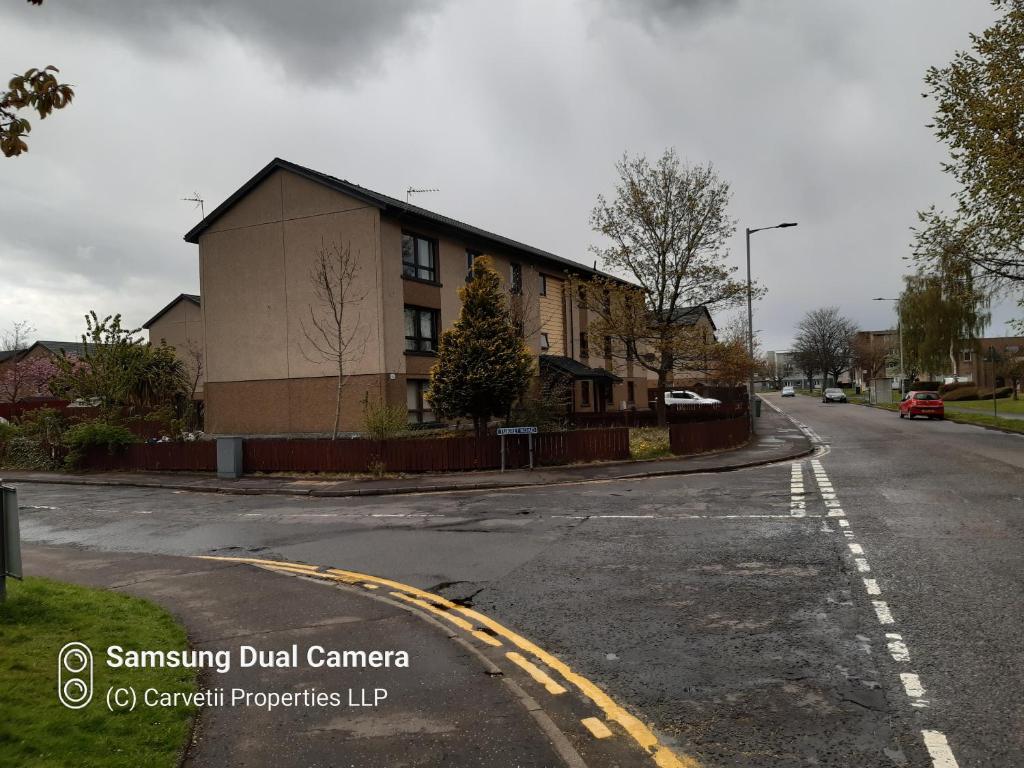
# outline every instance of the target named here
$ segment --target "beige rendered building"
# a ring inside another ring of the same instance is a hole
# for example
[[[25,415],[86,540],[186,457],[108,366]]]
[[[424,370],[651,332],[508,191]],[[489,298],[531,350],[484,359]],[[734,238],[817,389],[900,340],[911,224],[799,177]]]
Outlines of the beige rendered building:
[[[184,364],[191,384],[194,388],[193,399],[203,399],[203,388],[205,377],[204,350],[204,328],[200,297],[193,294],[180,294],[143,325],[148,332],[150,344],[159,344],[163,342],[170,346],[174,347],[176,356]]]
[[[184,237],[199,246],[202,308],[181,302],[187,314],[201,309],[205,355],[206,430],[214,434],[320,433],[330,431],[333,420],[336,379],[332,362],[319,355],[310,339],[313,322],[321,311],[310,274],[320,249],[345,248],[354,257],[353,302],[346,308],[344,330],[354,340],[342,402],[342,429],[361,430],[364,398],[371,397],[406,406],[410,422],[430,422],[434,417],[424,397],[440,334],[457,320],[460,308],[459,292],[473,258],[488,255],[516,301],[522,302],[524,335],[541,368],[549,367],[573,379],[572,408],[579,413],[647,407],[647,388],[655,382],[640,366],[615,360],[587,340],[587,311],[569,295],[567,280],[599,274],[585,266],[328,175],[275,158]]]

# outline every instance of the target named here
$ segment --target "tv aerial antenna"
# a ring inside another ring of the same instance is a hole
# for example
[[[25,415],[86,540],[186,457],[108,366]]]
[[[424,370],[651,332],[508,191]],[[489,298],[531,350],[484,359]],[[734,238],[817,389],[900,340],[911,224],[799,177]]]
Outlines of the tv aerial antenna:
[[[440,190],[436,188],[415,188],[410,186],[406,191],[406,202],[409,203],[412,195],[414,194],[425,193],[439,192]]]
[[[198,206],[201,211],[201,215],[202,219],[205,219],[204,204],[204,200],[199,196],[198,192],[194,192],[193,197],[182,198],[182,201],[191,202],[195,203],[197,208]]]

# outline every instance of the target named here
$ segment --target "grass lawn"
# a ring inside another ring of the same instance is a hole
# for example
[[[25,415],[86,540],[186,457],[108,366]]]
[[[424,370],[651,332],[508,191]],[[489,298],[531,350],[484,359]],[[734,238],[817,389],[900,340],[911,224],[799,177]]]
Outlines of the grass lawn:
[[[981,413],[991,415],[992,411],[992,400],[950,401],[945,403],[947,409],[962,409]],[[1024,400],[1017,400],[1015,401],[1010,398],[999,398],[996,403],[999,412],[1003,413],[1024,414]]]
[[[128,649],[186,649],[186,633],[169,614],[151,603],[133,597],[36,578],[28,578],[23,582],[8,580],[8,600],[0,605],[0,758],[0,766],[31,768],[70,766],[123,768],[177,766],[189,732],[193,708],[151,708],[140,705],[132,712],[110,713],[104,700],[108,686],[133,686],[140,697],[147,687],[170,691],[188,691],[196,689],[194,669],[109,669],[105,663],[106,646],[116,644]],[[81,710],[66,709],[57,698],[57,658],[60,647],[71,641],[81,641],[92,649],[94,662],[94,694],[91,702]]]
[[[1024,420],[1014,419],[993,419],[990,412],[986,413],[982,412],[958,412],[952,411],[947,407],[945,411],[945,420],[954,422],[994,427],[1024,434]],[[892,411],[898,411],[898,404],[879,404],[874,406]]]
[[[635,460],[650,460],[672,455],[670,450],[669,431],[667,427],[651,427],[647,428],[630,428],[630,447],[631,457]]]

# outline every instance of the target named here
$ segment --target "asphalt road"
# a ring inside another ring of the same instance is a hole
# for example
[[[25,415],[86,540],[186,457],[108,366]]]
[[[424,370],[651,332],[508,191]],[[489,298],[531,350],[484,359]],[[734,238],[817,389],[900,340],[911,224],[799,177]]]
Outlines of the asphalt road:
[[[803,397],[775,402],[821,437],[819,459],[728,473],[505,491],[339,499],[209,495],[145,489],[24,485],[19,489],[25,539],[111,550],[278,558],[356,570],[407,582],[466,603],[525,634],[578,669],[659,730],[665,740],[709,766],[948,766],[946,744],[959,766],[1024,766],[1024,438],[951,423],[899,420],[894,413],[852,405],[827,405]]]

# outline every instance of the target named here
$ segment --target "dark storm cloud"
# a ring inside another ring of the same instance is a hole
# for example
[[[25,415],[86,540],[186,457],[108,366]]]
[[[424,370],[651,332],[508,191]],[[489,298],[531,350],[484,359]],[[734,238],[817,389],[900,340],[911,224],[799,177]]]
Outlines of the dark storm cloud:
[[[221,35],[236,40],[252,53],[276,61],[289,76],[307,79],[346,79],[381,66],[383,50],[432,14],[443,4],[443,0],[344,0],[303,0],[299,3],[276,0],[92,0],[76,3],[47,5],[40,9],[18,9],[19,15],[46,14],[47,25],[61,25],[79,35],[84,25],[100,35],[117,37],[152,52],[181,55],[191,42],[201,46],[214,44]]]

